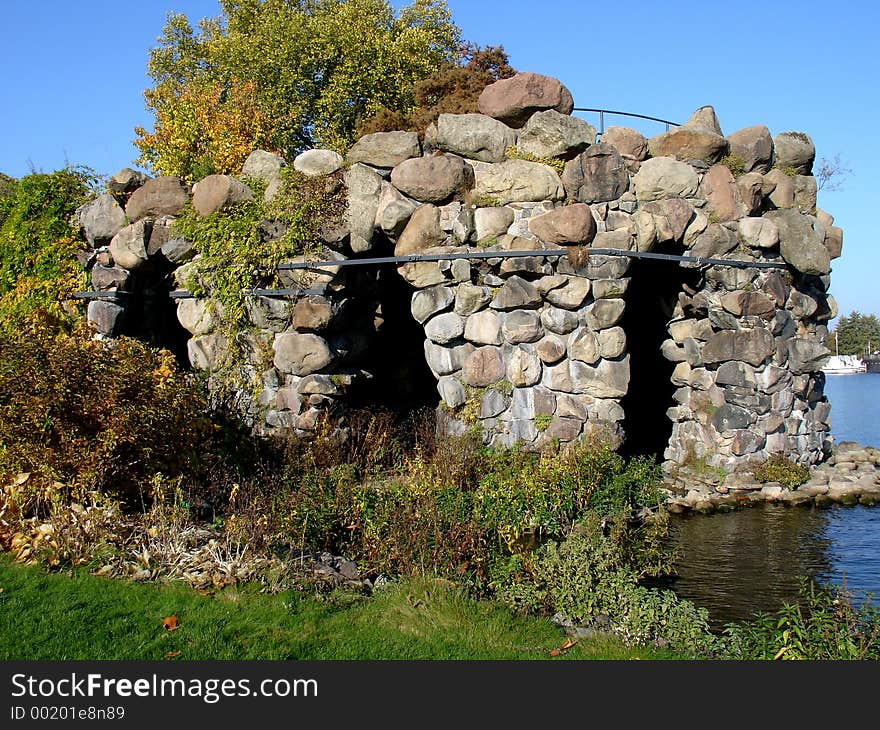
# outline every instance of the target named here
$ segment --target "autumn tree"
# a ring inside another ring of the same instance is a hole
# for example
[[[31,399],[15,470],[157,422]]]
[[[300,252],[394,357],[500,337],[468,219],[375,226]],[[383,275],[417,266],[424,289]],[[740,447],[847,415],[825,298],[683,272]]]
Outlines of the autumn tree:
[[[862,355],[880,348],[880,322],[876,315],[864,315],[854,310],[851,314],[840,318],[835,329],[829,335],[826,345],[833,353],[839,348],[839,354],[856,355]]]
[[[314,145],[343,151],[354,141],[356,122],[384,108],[405,111],[414,107],[413,85],[459,57],[460,29],[454,24],[444,0],[416,0],[396,13],[387,0],[221,0],[221,15],[201,20],[195,29],[184,15],[170,13],[161,37],[149,56],[148,73],[155,85],[144,92],[148,109],[156,116],[152,131],[137,127],[135,144],[141,152],[139,162],[162,174],[177,174],[193,180],[212,172],[237,172],[248,153],[259,146],[288,156]]]
[[[489,46],[482,48],[465,42],[461,47],[458,60],[443,65],[428,77],[417,82],[413,88],[413,105],[407,109],[392,109],[384,107],[374,114],[360,121],[357,128],[358,134],[401,129],[421,133],[443,113],[457,114],[477,112],[478,98],[485,87],[497,80],[513,76],[516,71],[509,63],[509,59],[502,46]]]

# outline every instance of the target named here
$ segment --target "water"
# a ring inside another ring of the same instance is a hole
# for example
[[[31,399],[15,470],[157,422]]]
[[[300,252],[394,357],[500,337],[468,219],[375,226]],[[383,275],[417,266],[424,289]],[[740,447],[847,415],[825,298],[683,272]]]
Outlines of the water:
[[[707,608],[713,625],[745,619],[758,610],[771,611],[796,598],[800,576],[811,576],[822,582],[846,585],[860,596],[870,593],[878,597],[874,604],[880,603],[880,507],[835,507],[825,510],[812,508],[765,505],[729,513],[706,516],[695,515],[673,519],[671,529],[673,539],[683,553],[676,565],[679,575],[673,586],[679,595]],[[880,374],[828,375],[825,391],[832,404],[832,433],[836,441],[855,441],[864,445],[880,445]]]

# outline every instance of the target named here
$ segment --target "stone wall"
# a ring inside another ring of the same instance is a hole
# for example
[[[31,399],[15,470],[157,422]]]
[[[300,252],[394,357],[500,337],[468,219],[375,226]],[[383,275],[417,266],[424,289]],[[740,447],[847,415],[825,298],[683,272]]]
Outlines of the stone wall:
[[[829,404],[823,395],[826,323],[837,314],[829,289],[830,261],[841,254],[842,233],[816,204],[813,142],[801,132],[771,133],[759,125],[724,136],[711,106],[698,109],[684,125],[648,139],[632,128],[610,127],[597,142],[595,129],[572,115],[572,96],[559,81],[534,74],[520,74],[487,87],[479,99],[480,114],[443,115],[421,137],[411,132],[375,133],[358,140],[344,160],[328,150],[308,150],[292,161],[295,169],[312,176],[342,172],[349,200],[344,226],[322,231],[320,260],[396,254],[499,253],[497,257],[401,263],[396,270],[412,289],[411,315],[424,329],[424,357],[437,381],[439,427],[452,434],[478,427],[487,444],[540,448],[602,433],[620,446],[633,419],[653,419],[671,434],[664,456],[669,467],[701,463],[733,470],[778,452],[812,465],[829,454]],[[247,408],[261,429],[308,434],[323,411],[343,412],[350,386],[377,374],[368,353],[388,312],[382,312],[383,275],[376,266],[284,272],[285,285],[310,289],[308,295],[283,299],[262,297],[249,299],[250,328],[239,336],[252,344],[241,374],[256,386]],[[157,259],[174,268],[192,253],[168,225],[190,199],[200,213],[221,209],[253,194],[240,181],[213,175],[189,191],[175,178],[140,179],[129,171],[114,179],[122,193],[97,200],[80,213],[84,229],[95,246],[94,288],[124,287],[135,271]],[[631,381],[629,338],[646,335],[626,310],[647,276],[669,276],[676,295],[660,303],[667,333],[656,375],[676,387],[664,414],[640,412],[638,390],[652,385]],[[194,367],[212,370],[227,346],[216,325],[211,300],[181,300],[177,318],[190,333],[189,357]],[[778,263],[777,269],[684,263],[635,270],[629,257],[590,253],[595,249],[667,253],[751,263]],[[263,177],[272,196],[284,160],[256,151],[241,176]],[[100,332],[113,335],[123,311],[118,305],[93,301],[88,315]],[[545,255],[507,257],[505,251],[547,251]],[[278,232],[267,220],[266,236]]]

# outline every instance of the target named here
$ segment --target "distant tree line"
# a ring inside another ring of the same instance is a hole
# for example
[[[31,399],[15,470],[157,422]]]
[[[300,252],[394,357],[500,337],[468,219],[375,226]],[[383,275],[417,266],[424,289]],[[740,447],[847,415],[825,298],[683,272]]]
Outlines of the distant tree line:
[[[880,321],[876,315],[864,315],[854,310],[851,314],[840,318],[835,329],[830,332],[825,345],[833,352],[838,352],[842,355],[862,355],[880,349]]]

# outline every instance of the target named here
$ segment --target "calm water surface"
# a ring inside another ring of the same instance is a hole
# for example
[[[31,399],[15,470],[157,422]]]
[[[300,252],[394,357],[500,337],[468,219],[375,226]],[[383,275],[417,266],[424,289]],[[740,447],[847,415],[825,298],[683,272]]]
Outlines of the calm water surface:
[[[836,507],[825,510],[767,505],[724,514],[673,518],[672,535],[682,554],[677,564],[679,575],[673,586],[679,595],[706,607],[714,625],[747,618],[759,610],[772,610],[796,597],[800,576],[812,576],[821,581],[845,585],[860,595],[872,592],[880,603],[880,507]],[[832,404],[832,433],[836,441],[855,441],[864,445],[880,445],[880,374],[828,375],[825,392]]]

